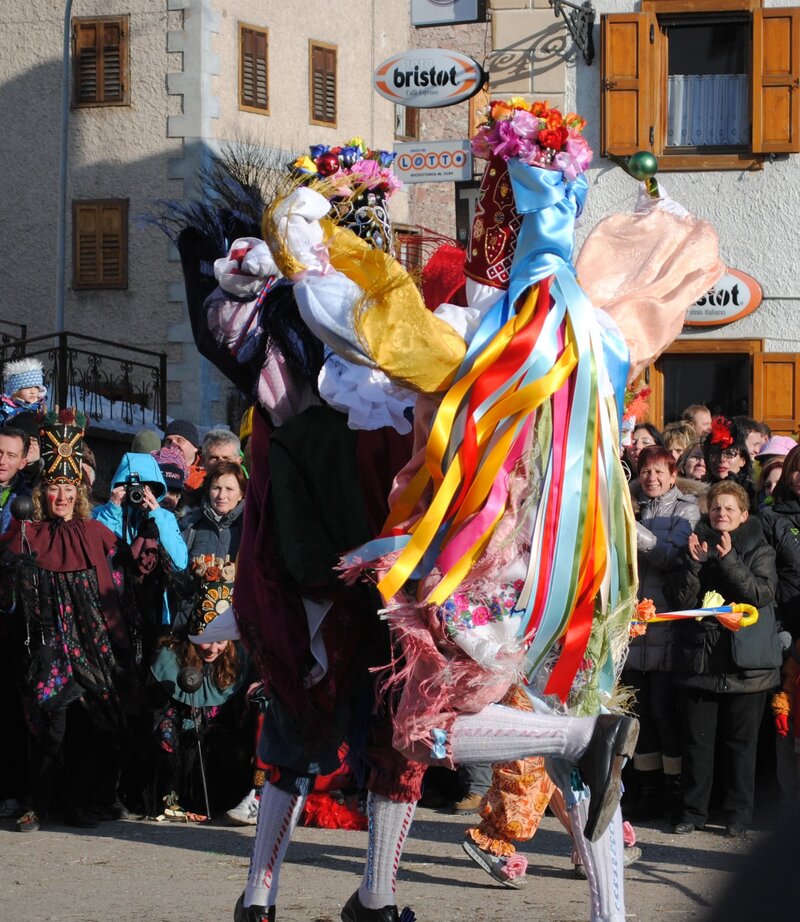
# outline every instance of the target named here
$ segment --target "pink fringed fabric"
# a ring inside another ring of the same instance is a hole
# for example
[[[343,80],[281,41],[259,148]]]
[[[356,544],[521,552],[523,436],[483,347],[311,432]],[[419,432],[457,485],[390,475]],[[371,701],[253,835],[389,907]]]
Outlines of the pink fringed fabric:
[[[402,666],[394,662],[394,670],[382,686],[381,693],[391,693],[395,689],[400,689],[400,697],[394,717],[393,747],[408,758],[423,762],[431,762],[432,730],[437,729],[448,730],[459,713],[476,713],[500,699],[516,677],[522,652],[517,656],[498,661],[492,670],[483,669],[443,635],[435,607],[408,605],[392,609],[387,614],[394,635],[402,650]],[[437,763],[453,767],[448,733],[446,758]]]
[[[608,313],[620,328],[631,353],[629,380],[633,380],[647,366],[680,334],[687,309],[714,285],[726,269],[719,258],[717,234],[708,222],[673,214],[656,205],[646,214],[618,214],[601,221],[587,237],[576,262],[578,280],[594,305]]]

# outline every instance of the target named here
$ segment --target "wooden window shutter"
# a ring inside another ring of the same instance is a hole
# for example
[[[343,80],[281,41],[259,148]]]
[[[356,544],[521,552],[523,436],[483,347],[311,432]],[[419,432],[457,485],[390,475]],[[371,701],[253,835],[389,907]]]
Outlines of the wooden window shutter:
[[[628,155],[640,150],[652,150],[654,141],[654,116],[656,109],[653,98],[654,43],[656,39],[657,27],[655,16],[649,13],[604,15],[601,20],[602,71],[601,80],[601,154]]]
[[[108,21],[103,24],[102,36],[103,40],[101,59],[102,65],[102,103],[122,102],[124,94],[124,66],[123,29],[121,21]]]
[[[796,353],[767,353],[761,352],[754,355],[753,417],[766,423],[774,434],[791,435],[797,430],[800,417],[800,355]]]
[[[73,98],[75,106],[126,105],[129,101],[128,88],[129,80],[128,17],[108,17],[89,20],[78,19],[73,22],[73,73],[74,87]]]
[[[268,37],[266,30],[244,26],[240,26],[240,108],[253,109],[263,113],[268,113]]]
[[[80,22],[75,25],[74,36],[75,101],[77,105],[88,103],[99,102],[98,70],[98,24],[94,22]]]
[[[337,99],[336,48],[312,43],[310,54],[310,70],[311,122],[315,124],[336,125],[337,117]]]
[[[127,219],[128,205],[127,200],[73,201],[73,287],[77,289],[94,288],[127,288]]]
[[[800,153],[800,12],[799,8],[772,8],[753,11],[753,60],[752,91],[753,107],[752,128],[753,132],[752,147],[754,153]]]

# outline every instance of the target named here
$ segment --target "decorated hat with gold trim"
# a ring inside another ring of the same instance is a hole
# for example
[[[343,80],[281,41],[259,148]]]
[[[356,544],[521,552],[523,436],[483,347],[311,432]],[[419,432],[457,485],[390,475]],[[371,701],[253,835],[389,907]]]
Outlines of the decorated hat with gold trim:
[[[215,619],[227,613],[231,607],[233,599],[233,586],[235,574],[235,564],[228,557],[224,559],[209,555],[195,558],[192,562],[192,570],[199,583],[199,590],[196,597],[196,604],[187,626],[189,636],[193,639],[198,638],[201,643],[203,636]]]
[[[83,438],[87,418],[74,408],[56,409],[45,414],[40,423],[39,438],[43,467],[41,480],[45,483],[66,483],[78,486],[82,480]]]

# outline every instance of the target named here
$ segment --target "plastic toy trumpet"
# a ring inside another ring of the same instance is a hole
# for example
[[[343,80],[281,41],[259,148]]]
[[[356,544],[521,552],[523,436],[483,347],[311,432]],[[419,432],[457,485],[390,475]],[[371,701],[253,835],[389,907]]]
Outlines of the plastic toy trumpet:
[[[637,636],[643,633],[649,624],[693,618],[716,617],[723,626],[733,631],[737,631],[741,628],[750,626],[756,623],[758,619],[758,609],[751,605],[740,603],[719,605],[686,610],[678,612],[669,612],[656,614],[652,600],[645,599],[637,604],[636,616],[631,623],[631,636]]]

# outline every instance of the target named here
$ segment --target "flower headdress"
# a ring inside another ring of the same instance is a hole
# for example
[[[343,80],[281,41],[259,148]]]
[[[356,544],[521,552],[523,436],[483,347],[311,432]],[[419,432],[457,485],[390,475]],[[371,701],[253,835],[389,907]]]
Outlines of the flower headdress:
[[[586,170],[591,162],[592,152],[582,133],[587,122],[574,112],[565,116],[558,110],[541,101],[530,103],[519,97],[506,101],[492,100],[483,112],[486,120],[478,129],[471,143],[474,156],[487,160],[497,156],[507,160],[514,157],[529,165],[563,172],[565,180],[572,181]]]
[[[310,147],[310,155],[300,157],[291,164],[291,169],[301,176],[324,179],[343,196],[349,195],[359,187],[369,190],[383,192],[387,199],[403,185],[391,169],[396,156],[394,152],[368,149],[362,137],[353,137],[340,146],[314,145]]]
[[[729,447],[734,443],[735,439],[734,429],[732,421],[723,416],[717,416],[712,419],[712,427],[707,439],[709,444],[723,450]]]
[[[45,484],[62,483],[79,485],[82,479],[83,437],[86,421],[86,416],[72,408],[56,409],[45,414],[40,423],[39,437],[43,467],[41,479]]]

